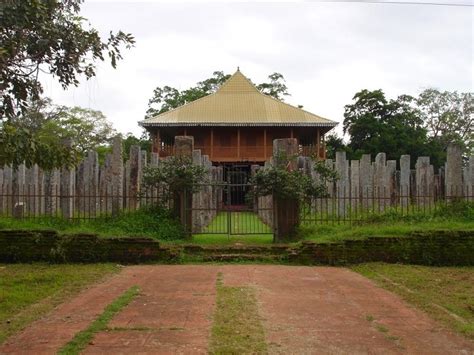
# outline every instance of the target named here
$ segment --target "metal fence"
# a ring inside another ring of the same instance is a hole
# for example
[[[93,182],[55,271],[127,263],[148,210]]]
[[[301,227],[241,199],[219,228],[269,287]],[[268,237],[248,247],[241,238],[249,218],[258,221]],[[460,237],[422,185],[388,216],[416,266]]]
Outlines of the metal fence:
[[[135,211],[140,207],[163,204],[163,199],[156,189],[152,191],[147,191],[135,196],[107,193],[107,191],[103,194],[61,194],[59,186],[49,193],[39,193],[32,188],[26,187],[21,191],[17,193],[4,193],[0,195],[0,217],[7,218],[30,219],[46,217],[59,217],[72,220],[84,220],[100,218],[109,218],[118,216],[120,214],[129,213]],[[171,208],[171,202],[162,207]]]
[[[441,211],[449,211],[454,202],[469,202],[474,204],[474,194],[468,194],[467,190],[459,191],[447,191],[446,196],[438,194],[415,194],[402,190],[390,194],[388,189],[367,189],[363,191],[354,190],[349,192],[332,193],[328,197],[306,200],[301,203],[297,222],[303,225],[352,223],[376,221],[382,218],[414,219],[439,215]],[[274,214],[271,196],[248,199],[248,193],[253,187],[249,184],[215,183],[201,186],[200,192],[192,195],[192,203],[185,207],[188,217],[185,223],[191,226],[192,233],[211,234],[273,234],[273,222]],[[153,205],[163,205],[162,195],[157,189],[145,191],[135,196],[116,194],[95,194],[69,195],[61,194],[58,187],[49,193],[39,193],[32,188],[27,187],[22,191],[0,195],[0,218],[22,218],[27,219],[45,217],[60,217],[75,220],[83,220],[99,218],[109,218],[134,211],[141,207]],[[163,207],[172,208],[172,200]],[[473,185],[468,191],[474,191]]]
[[[439,216],[441,211],[448,211],[457,204],[465,202],[470,202],[474,204],[474,196],[471,189],[458,190],[452,189],[446,192],[446,196],[439,194],[434,189],[432,194],[413,193],[405,189],[389,193],[390,189],[382,188],[367,189],[363,191],[356,190],[348,192],[341,190],[340,194],[335,194],[322,198],[308,200],[302,203],[300,207],[299,222],[303,225],[355,223],[383,220],[405,220]]]

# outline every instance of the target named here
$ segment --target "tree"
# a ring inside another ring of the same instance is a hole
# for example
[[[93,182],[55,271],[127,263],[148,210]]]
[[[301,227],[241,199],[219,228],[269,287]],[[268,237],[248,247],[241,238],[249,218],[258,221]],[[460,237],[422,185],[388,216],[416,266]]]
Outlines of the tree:
[[[15,169],[20,165],[24,163],[27,167],[31,167],[33,164],[37,164],[45,170],[50,170],[53,168],[63,166],[72,166],[77,163],[79,155],[76,149],[68,147],[57,137],[49,135],[37,137],[30,129],[20,126],[15,126],[10,122],[6,122],[1,125],[0,134],[0,166],[9,165]]]
[[[416,101],[420,114],[431,140],[435,142],[445,150],[450,143],[458,143],[462,145],[466,154],[474,154],[474,93],[441,92],[435,89],[425,89],[418,97]]]
[[[149,102],[145,118],[150,118],[154,116],[168,111],[208,95],[216,92],[223,83],[232,76],[221,71],[214,71],[212,77],[199,82],[195,86],[185,90],[180,91],[170,86],[158,87],[153,91],[153,95]],[[279,73],[274,73],[268,76],[270,82],[266,83],[262,83],[256,86],[261,92],[282,101],[284,96],[288,96],[287,88],[285,84],[283,75]]]
[[[25,114],[19,117],[14,117],[7,121],[0,130],[4,145],[2,163],[17,165],[24,161],[27,165],[37,164],[46,169],[63,166],[64,164],[73,165],[80,156],[84,156],[88,150],[98,150],[102,159],[109,149],[107,146],[111,139],[117,134],[112,125],[100,111],[75,107],[58,106],[52,105],[50,99],[43,99],[29,105]],[[72,149],[65,147],[63,143],[70,139],[73,144]]]
[[[134,43],[134,38],[129,34],[120,31],[116,33],[110,32],[108,39],[103,41],[96,29],[86,26],[87,20],[79,15],[82,0],[51,0],[45,1],[5,0],[0,3],[0,90],[1,94],[0,103],[0,119],[18,116],[26,111],[29,101],[38,101],[42,92],[42,86],[38,79],[38,75],[40,71],[48,73],[56,77],[64,88],[79,84],[78,76],[84,74],[88,79],[96,75],[96,62],[104,59],[104,55],[108,55],[112,66],[116,67],[117,60],[122,59],[120,49],[122,45],[129,49]]]
[[[124,161],[125,161],[129,159],[130,149],[132,145],[136,145],[140,146],[140,149],[144,151],[151,151],[151,142],[149,138],[148,134],[149,133],[144,130],[142,133],[141,137],[139,138],[135,136],[131,133],[127,133],[123,139],[123,151],[124,157],[123,155]]]
[[[340,151],[344,151],[347,153],[348,159],[351,159],[352,153],[351,149],[344,143],[343,138],[339,137],[334,133],[327,136],[326,135],[325,142],[327,153],[327,158],[330,159],[335,159],[336,152]]]
[[[403,154],[410,154],[414,160],[416,156],[431,155],[436,166],[440,166],[443,159],[443,153],[436,145],[429,143],[427,132],[421,117],[414,98],[407,95],[401,95],[395,100],[388,100],[382,90],[371,91],[367,90],[362,90],[353,97],[354,103],[345,106],[343,129],[345,133],[349,133],[350,141],[347,147],[353,151],[353,158],[359,158],[361,154],[366,153],[374,155],[380,152],[387,152],[387,159],[398,159]]]

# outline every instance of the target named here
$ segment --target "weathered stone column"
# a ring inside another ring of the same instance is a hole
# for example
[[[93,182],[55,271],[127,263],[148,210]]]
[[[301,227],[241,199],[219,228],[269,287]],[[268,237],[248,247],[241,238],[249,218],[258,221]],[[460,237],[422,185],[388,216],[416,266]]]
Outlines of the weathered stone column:
[[[132,145],[130,149],[129,167],[129,178],[130,180],[128,188],[129,206],[130,210],[135,210],[140,206],[138,195],[140,192],[140,179],[142,167],[141,164],[142,163],[140,147],[136,145]]]
[[[56,215],[57,212],[58,202],[59,187],[60,173],[58,169],[54,169],[50,171],[44,172],[44,177],[45,213],[48,215]]]
[[[300,202],[296,199],[284,199],[275,194],[274,193],[273,199],[274,219],[273,217],[274,233],[274,242],[279,243],[294,240],[297,238],[297,228],[299,224]],[[297,140],[293,138],[287,138],[285,139],[275,139],[273,142],[273,155],[274,163],[277,168],[286,169],[290,171],[297,169],[297,159],[298,147]]]
[[[374,206],[374,209],[377,209],[382,212],[385,210],[386,203],[387,196],[388,198],[388,193],[386,185],[386,153],[378,153],[375,158],[374,169],[374,186],[375,190],[374,193],[376,200],[376,206]]]
[[[123,207],[123,192],[124,178],[123,157],[122,159],[123,151],[122,140],[120,136],[116,136],[113,140],[112,151],[110,165],[110,170],[112,189],[112,216],[117,216]]]
[[[68,167],[62,167],[60,174],[60,205],[61,213],[63,218],[72,219],[74,212],[74,190],[75,169]],[[63,142],[64,146],[68,148],[72,148],[72,139],[68,139]]]
[[[366,209],[371,208],[372,204],[374,185],[374,177],[373,168],[371,160],[371,154],[365,154],[361,157],[359,170],[360,172],[360,184],[362,203],[363,208]]]
[[[445,170],[446,192],[446,196],[447,200],[454,199],[462,196],[462,150],[460,145],[454,144],[450,144],[447,149],[447,160]]]
[[[400,202],[402,210],[406,210],[408,208],[410,200],[410,159],[410,155],[402,155],[400,158],[400,187],[399,185],[400,193],[399,191],[400,198]]]
[[[360,197],[360,164],[359,160],[351,160],[350,173],[351,178],[349,182],[350,184],[350,188],[351,192],[350,197],[350,201],[351,213],[357,213],[359,207]]]
[[[99,199],[98,200],[99,178],[99,171],[98,156],[97,152],[93,151],[89,151],[86,158],[84,162],[84,181],[85,209],[85,213],[87,217],[95,217],[97,211]]]
[[[12,180],[12,187],[13,209],[12,211],[15,218],[23,218],[26,203],[25,178],[26,168],[24,164],[22,164],[17,167],[13,169]]]
[[[193,197],[191,191],[180,191],[175,194],[173,201],[173,206],[174,214],[178,216],[185,229],[185,232],[190,236],[192,232],[192,209]],[[175,157],[188,158],[192,162],[194,146],[194,138],[191,136],[175,136]]]
[[[337,217],[340,218],[340,217],[345,218],[348,206],[349,206],[349,199],[348,199],[350,191],[349,178],[349,173],[348,162],[346,158],[346,152],[336,152],[336,161],[335,165],[338,176],[336,183],[337,209],[338,213]]]

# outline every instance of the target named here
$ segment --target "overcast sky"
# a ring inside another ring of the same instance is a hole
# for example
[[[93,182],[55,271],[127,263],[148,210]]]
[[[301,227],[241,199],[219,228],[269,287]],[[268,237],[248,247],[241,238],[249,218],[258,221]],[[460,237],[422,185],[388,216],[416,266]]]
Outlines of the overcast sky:
[[[114,71],[108,63],[101,63],[96,77],[88,81],[82,79],[81,86],[64,91],[49,77],[44,77],[45,92],[55,103],[72,106],[76,105],[103,111],[118,131],[141,134],[137,122],[143,118],[154,87],[167,85],[183,89],[211,76],[216,69],[232,74],[239,65],[241,71],[255,83],[263,82],[270,73],[278,72],[284,75],[291,96],[286,99],[289,104],[302,105],[311,112],[338,122],[343,120],[344,105],[351,103],[353,95],[361,89],[383,89],[390,98],[404,93],[415,95],[427,87],[434,87],[442,90],[473,91],[474,54],[473,47],[473,29],[474,7],[317,2],[157,2],[85,1],[81,12],[102,34],[107,35],[110,30],[121,30],[134,34],[137,43],[133,49],[123,51],[124,58]],[[446,0],[443,2],[472,4],[471,0]]]

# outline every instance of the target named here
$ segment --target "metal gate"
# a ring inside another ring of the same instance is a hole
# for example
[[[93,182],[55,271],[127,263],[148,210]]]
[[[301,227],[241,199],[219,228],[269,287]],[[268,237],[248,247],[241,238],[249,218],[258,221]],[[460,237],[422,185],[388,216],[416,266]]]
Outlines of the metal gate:
[[[198,193],[193,194],[192,202],[188,201],[186,208],[186,227],[194,234],[216,234],[232,236],[273,234],[273,210],[270,197],[253,198],[251,194],[253,187],[249,182],[250,166],[238,167],[234,166],[224,168],[224,182],[211,184],[201,185]]]

